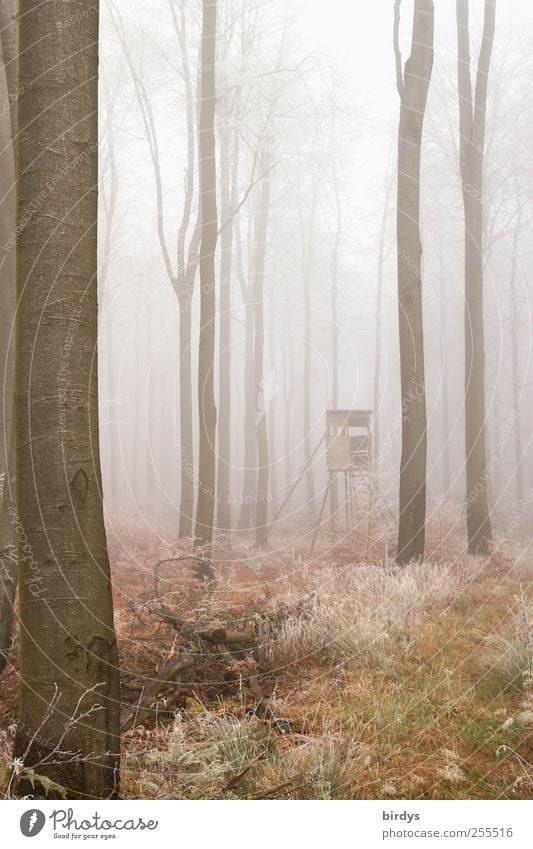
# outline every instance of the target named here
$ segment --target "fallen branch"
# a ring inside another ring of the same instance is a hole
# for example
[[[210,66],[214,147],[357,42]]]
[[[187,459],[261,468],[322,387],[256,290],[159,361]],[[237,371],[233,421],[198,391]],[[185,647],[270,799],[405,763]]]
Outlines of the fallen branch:
[[[206,641],[213,645],[248,645],[255,639],[255,631],[252,624],[248,624],[243,632],[227,627],[202,624],[193,628],[182,618],[174,614],[165,605],[161,604],[156,608],[148,608],[149,612],[157,616],[172,627],[184,638],[190,640],[196,638]]]

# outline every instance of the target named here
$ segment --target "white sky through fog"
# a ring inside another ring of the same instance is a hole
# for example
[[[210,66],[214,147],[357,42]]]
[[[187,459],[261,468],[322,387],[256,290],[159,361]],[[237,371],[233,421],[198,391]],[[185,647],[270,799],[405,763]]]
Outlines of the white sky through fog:
[[[351,179],[354,184],[354,216],[370,216],[376,229],[379,224],[383,183],[389,149],[395,147],[399,110],[399,99],[396,87],[392,36],[394,0],[286,0],[288,9],[297,16],[301,30],[301,43],[310,51],[315,50],[326,55],[344,79],[347,93],[353,92],[353,106],[356,116],[353,126],[356,137],[354,169]],[[456,0],[435,0],[435,57],[432,87],[443,76],[455,100],[457,52],[456,41]],[[533,24],[533,5],[530,0],[497,0],[495,56],[508,45],[511,50],[523,41],[523,34],[531,32]],[[472,66],[475,71],[483,18],[484,0],[470,0],[472,55]],[[401,0],[401,49],[404,64],[409,52],[412,22],[413,0]],[[430,114],[434,92],[430,90],[428,109]]]
[[[390,150],[394,160],[400,104],[396,87],[392,35],[394,0],[258,0],[274,25],[268,31],[274,34],[283,18],[283,4],[296,25],[294,57],[322,53],[341,84],[339,104],[351,112],[337,150],[331,154],[342,158],[343,240],[341,244],[339,312],[342,330],[339,358],[341,406],[371,406],[378,239],[383,211],[385,174]],[[179,394],[176,384],[178,321],[175,297],[166,277],[154,224],[156,213],[153,174],[138,107],[105,3],[102,7],[101,71],[110,91],[117,93],[118,107],[116,118],[119,177],[119,205],[123,222],[114,248],[111,278],[115,300],[108,296],[102,311],[102,351],[113,342],[120,369],[104,392],[126,397],[138,390],[138,381],[148,388],[144,429],[158,429],[157,454],[176,441]],[[428,263],[425,292],[437,287],[438,233],[430,225],[437,197],[442,218],[453,238],[448,242],[449,322],[462,326],[460,246],[453,227],[460,228],[460,192],[457,165],[442,152],[435,154],[434,129],[445,122],[442,94],[447,100],[450,137],[457,139],[457,62],[455,0],[435,0],[435,63],[430,92],[423,150],[423,237]],[[176,44],[168,14],[168,0],[113,0],[123,15],[130,49],[147,82],[156,119],[164,181],[165,224],[171,241],[181,200],[182,170],[186,149],[183,133],[181,85],[167,62],[175,58]],[[384,421],[394,421],[399,401],[395,251],[388,250],[384,272],[382,383]],[[533,3],[529,0],[497,0],[494,73],[489,92],[489,105],[499,79],[512,86],[496,69],[498,56],[527,57],[531,50],[527,40],[533,30]],[[315,233],[317,247],[313,283],[313,340],[320,348],[315,361],[327,354],[329,326],[328,246],[331,235],[321,221],[324,231]],[[435,333],[428,335],[428,382],[435,400],[439,390],[438,316],[432,315],[429,301],[428,320],[434,320]],[[484,0],[470,0],[473,68],[477,60]],[[413,0],[402,0],[402,55],[405,63],[410,47]],[[449,351],[449,374],[462,375],[461,348],[459,336]],[[323,390],[317,385],[313,418],[322,429]],[[172,421],[161,430],[158,404],[170,410]],[[281,230],[271,267],[284,258]],[[462,380],[453,383],[455,409],[460,409]],[[310,91],[320,97],[323,90],[319,79],[311,74]],[[461,422],[456,423],[456,455],[462,456]],[[392,248],[395,216],[389,215],[387,245]],[[279,293],[270,276],[266,296],[273,302]],[[505,151],[509,152],[525,142],[512,134]],[[156,334],[160,337],[153,353],[141,347]],[[499,246],[504,258],[496,261],[508,265],[508,246],[503,240]],[[487,277],[490,296],[498,282],[491,271]],[[298,300],[301,280],[294,272],[291,280]],[[328,181],[323,181],[321,200],[327,205]],[[199,0],[186,0],[192,13],[200,8]],[[284,315],[275,319],[277,332],[285,319]],[[286,155],[294,153],[289,134]],[[169,489],[175,495],[177,483],[167,481]],[[134,371],[141,370],[141,378],[134,382]],[[291,319],[298,325],[298,307]],[[430,423],[432,437],[439,424]],[[285,436],[279,431],[278,448]],[[227,0],[219,0],[221,13]]]

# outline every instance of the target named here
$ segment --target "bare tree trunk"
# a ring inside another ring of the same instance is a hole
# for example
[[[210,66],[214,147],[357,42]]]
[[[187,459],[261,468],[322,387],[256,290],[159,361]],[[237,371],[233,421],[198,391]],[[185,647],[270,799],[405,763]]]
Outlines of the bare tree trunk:
[[[234,145],[233,156],[230,167],[231,147],[230,143],[231,135],[227,123],[229,115],[225,114],[220,132],[220,202],[221,206],[220,293],[219,368],[219,406],[217,487],[219,495],[217,528],[225,537],[231,533],[230,479],[231,475],[231,302],[232,255],[234,226],[233,228],[232,212],[236,205],[236,188],[238,181],[238,162],[239,140],[237,129],[234,135]]]
[[[264,549],[267,545],[268,517],[269,455],[267,423],[267,400],[265,396],[264,351],[264,285],[268,223],[270,208],[270,189],[271,185],[270,170],[271,157],[267,142],[260,158],[261,168],[264,175],[262,182],[255,232],[254,290],[255,312],[254,355],[254,375],[256,422],[257,456],[258,469],[257,480],[256,531],[255,546]]]
[[[458,85],[460,124],[460,164],[465,222],[465,437],[466,459],[466,501],[468,548],[470,553],[486,556],[489,552],[492,536],[488,498],[488,484],[486,466],[485,379],[484,329],[483,310],[483,175],[485,132],[485,121],[488,80],[495,26],[495,0],[485,0],[483,36],[477,71],[474,100],[470,72],[469,0],[457,0],[458,64]]]
[[[292,480],[293,474],[292,451],[293,447],[292,440],[292,412],[295,393],[294,357],[291,331],[291,327],[289,323],[289,315],[287,311],[287,325],[283,348],[283,373],[284,377],[283,381],[284,403],[284,440],[285,462],[285,483],[288,486]]]
[[[312,343],[311,332],[311,274],[313,254],[314,231],[317,202],[317,188],[315,183],[313,187],[313,195],[307,235],[303,224],[303,215],[300,211],[301,230],[303,242],[302,247],[303,295],[304,317],[304,352],[303,375],[303,414],[302,418],[303,428],[302,440],[303,444],[304,465],[308,469],[305,476],[306,486],[306,511],[310,522],[314,522],[314,503],[315,499],[314,474],[311,458],[311,347]]]
[[[20,64],[19,137],[17,163],[18,194],[17,431],[18,513],[16,520],[19,539],[21,642],[20,661],[20,719],[13,753],[29,767],[63,785],[72,795],[103,797],[117,792],[119,753],[119,679],[109,567],[103,517],[98,437],[97,320],[98,44],[98,7],[93,0],[81,0],[76,7],[83,16],[83,26],[61,26],[73,10],[67,0],[23,0],[20,11]],[[28,789],[22,782],[19,791],[41,794],[43,788]],[[79,750],[79,757],[70,758],[61,753]]]
[[[188,35],[185,3],[181,4],[180,15],[172,2],[170,8],[181,53],[181,76],[184,84],[187,143],[187,162],[184,181],[184,205],[177,237],[177,268],[174,270],[165,233],[164,219],[163,188],[157,131],[149,95],[142,77],[132,62],[127,38],[120,14],[111,0],[109,6],[112,21],[120,41],[133,81],[149,148],[155,179],[157,216],[157,229],[161,252],[168,278],[177,297],[180,314],[180,355],[179,372],[180,394],[180,504],[178,533],[181,539],[192,536],[194,504],[194,468],[191,355],[189,350],[191,335],[191,306],[199,258],[198,254],[201,232],[201,203],[187,249],[186,244],[191,221],[194,195],[195,142],[194,89],[189,63],[188,50]]]
[[[183,539],[192,536],[192,527],[194,512],[194,471],[192,406],[193,402],[192,387],[192,353],[191,349],[192,333],[192,304],[190,298],[185,297],[180,304],[179,325],[179,349],[180,425],[180,500],[179,537]]]
[[[239,529],[244,532],[250,529],[253,515],[252,502],[257,481],[257,456],[255,418],[254,361],[254,315],[253,296],[249,281],[247,285],[242,287],[245,312],[245,348],[244,383],[244,472],[242,498],[239,519]],[[251,213],[248,224],[248,277],[252,278],[253,261],[254,217]],[[238,240],[238,254],[241,255],[241,242],[238,226],[235,233]],[[241,276],[244,277],[244,272],[241,268]],[[242,266],[242,257],[238,262]]]
[[[17,115],[17,56],[18,26],[16,20],[16,4],[9,0],[5,0],[0,9],[0,99],[4,106],[0,118],[0,251],[0,363],[1,385],[0,432],[0,473],[3,477],[0,495],[0,674],[4,671],[13,636],[14,608],[18,576],[15,525],[12,520],[15,498],[15,447],[13,421],[14,391],[14,364],[16,292],[15,244],[10,242],[14,238],[16,223],[16,209],[14,139],[16,135]]]
[[[519,363],[520,323],[519,318],[518,295],[516,282],[518,261],[518,247],[522,218],[522,206],[519,205],[513,239],[511,277],[510,282],[511,308],[511,344],[512,360],[511,364],[512,374],[513,417],[514,431],[515,469],[514,475],[515,491],[517,500],[521,501],[524,497],[523,449],[520,395]]]
[[[199,436],[199,481],[195,536],[197,545],[210,546],[212,541],[215,497],[215,471],[216,409],[214,391],[215,327],[216,298],[215,293],[215,255],[217,240],[217,208],[214,116],[216,101],[215,80],[217,0],[203,0],[201,55],[201,92],[198,137],[199,141],[199,189],[201,208],[201,240],[199,258],[201,292],[198,376]]]
[[[331,256],[331,298],[330,302],[331,316],[331,362],[332,376],[330,405],[332,409],[338,409],[338,353],[339,349],[338,340],[338,277],[339,251],[342,235],[342,216],[338,180],[334,174],[335,215],[335,223],[334,238]],[[333,479],[329,478],[331,513],[336,516],[338,509],[338,476],[334,475]]]
[[[194,87],[189,65],[188,44],[188,33],[186,23],[186,6],[183,2],[180,13],[180,20],[172,6],[175,29],[181,49],[182,63],[182,75],[184,83],[187,138],[187,164],[184,188],[185,196],[183,211],[178,234],[178,258],[176,279],[170,279],[178,299],[180,313],[179,322],[179,340],[180,430],[180,506],[178,534],[180,538],[190,538],[193,533],[194,499],[194,467],[192,357],[191,345],[192,333],[192,302],[198,263],[198,250],[200,237],[201,203],[189,243],[188,251],[186,256],[186,241],[192,215],[195,179],[195,128]],[[159,162],[156,169],[159,175]]]
[[[395,1],[395,34],[394,39],[397,67],[397,81],[401,102],[398,148],[397,250],[398,256],[398,292],[402,417],[402,448],[400,476],[398,545],[396,559],[400,564],[423,559],[425,540],[427,440],[422,307],[422,248],[420,238],[420,166],[423,123],[433,63],[434,8],[432,0],[415,0],[411,52],[403,74],[399,45],[399,24],[400,0]]]
[[[447,347],[447,306],[446,302],[444,254],[440,252],[440,311],[442,331],[441,351],[442,385],[442,434],[443,456],[443,488],[445,497],[450,498],[451,482],[451,464],[450,431],[449,388],[446,353]]]
[[[374,367],[373,402],[373,453],[375,458],[379,458],[380,444],[380,413],[379,409],[380,401],[381,365],[382,341],[382,311],[383,289],[383,275],[386,256],[385,251],[386,232],[392,186],[392,174],[387,176],[384,207],[382,214],[378,252],[377,284],[376,303]]]

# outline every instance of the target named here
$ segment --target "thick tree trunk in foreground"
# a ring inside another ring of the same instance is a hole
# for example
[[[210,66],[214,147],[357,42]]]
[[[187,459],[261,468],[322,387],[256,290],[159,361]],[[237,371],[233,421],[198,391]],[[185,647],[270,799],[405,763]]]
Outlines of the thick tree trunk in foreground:
[[[485,121],[488,79],[495,25],[495,0],[485,0],[483,35],[473,100],[470,67],[469,0],[457,0],[458,64],[458,85],[460,124],[460,164],[465,222],[465,436],[466,462],[466,504],[468,549],[470,553],[485,556],[489,553],[492,535],[488,499],[488,478],[486,469],[485,372],[483,300],[483,171],[485,136]]]
[[[197,545],[210,546],[212,541],[215,497],[215,459],[216,413],[214,390],[215,324],[216,299],[215,294],[215,255],[217,240],[217,208],[214,116],[216,102],[215,83],[216,33],[217,0],[203,0],[202,40],[200,61],[201,65],[201,90],[199,124],[199,188],[201,208],[201,239],[199,259],[201,294],[198,378],[199,426],[200,430],[199,449],[199,481],[195,536]]]
[[[72,4],[63,0],[22,0],[20,23],[20,62],[22,94],[19,101],[18,183],[17,356],[17,433],[18,531],[20,568],[21,664],[20,720],[13,753],[29,767],[63,785],[73,796],[100,797],[116,792],[119,760],[119,678],[108,559],[102,507],[98,433],[97,341],[97,215],[98,145],[97,120],[98,92],[98,10],[94,0],[83,0],[75,7],[83,18],[83,25],[59,26],[72,15]],[[79,758],[62,757],[62,752],[79,750]],[[21,784],[19,790],[40,794],[39,784],[34,790]]]
[[[15,496],[15,453],[13,424],[14,374],[14,330],[16,299],[15,235],[16,219],[15,162],[13,140],[16,134],[16,107],[18,27],[15,19],[16,3],[4,1],[0,9],[0,102],[4,105],[0,117],[0,447],[0,473],[4,475],[0,500],[0,675],[5,668],[13,634],[14,608],[18,575],[15,524],[12,520]]]
[[[420,238],[420,168],[422,131],[433,60],[434,9],[432,0],[415,0],[411,52],[403,75],[398,41],[400,0],[395,1],[395,46],[398,88],[401,100],[398,151],[397,239],[399,328],[402,411],[402,447],[399,495],[399,528],[396,560],[400,564],[423,558],[425,541],[427,436],[423,336],[422,295],[422,248]]]

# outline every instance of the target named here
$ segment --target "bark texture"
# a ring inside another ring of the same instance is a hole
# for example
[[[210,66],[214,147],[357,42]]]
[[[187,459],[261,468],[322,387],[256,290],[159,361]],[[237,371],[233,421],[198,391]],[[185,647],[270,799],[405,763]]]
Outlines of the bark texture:
[[[16,19],[16,4],[9,0],[5,0],[0,6],[0,101],[3,105],[0,117],[0,399],[0,473],[3,477],[0,498],[0,674],[4,671],[13,636],[14,606],[17,586],[18,566],[16,547],[15,525],[12,521],[15,493],[15,466],[13,420],[14,380],[14,327],[16,300],[15,260],[16,256],[14,237],[16,222],[15,202],[16,198],[15,175],[14,138],[16,134],[17,96],[17,55],[18,27]]]
[[[483,314],[483,173],[485,138],[485,123],[488,81],[495,27],[495,0],[485,0],[483,34],[473,95],[470,72],[469,0],[457,0],[458,68],[458,84],[460,131],[460,167],[462,184],[465,226],[465,437],[466,463],[466,506],[468,549],[470,553],[485,556],[489,553],[492,539],[488,494],[488,478],[486,466],[485,381],[484,321]]]
[[[74,7],[66,0],[23,0],[20,9],[20,95],[17,164],[18,193],[17,344],[16,352],[18,513],[16,517],[20,567],[21,664],[20,719],[13,753],[38,772],[63,785],[72,796],[103,797],[116,793],[119,757],[119,679],[110,578],[102,506],[98,430],[97,355],[97,191],[98,169],[98,7],[93,0],[82,0]],[[75,759],[65,752],[79,752]]]
[[[403,73],[399,45],[400,0],[396,0],[394,36],[398,89],[401,101],[398,148],[397,231],[399,332],[402,411],[402,445],[399,492],[399,532],[396,558],[399,564],[423,558],[425,541],[427,439],[422,304],[422,248],[420,236],[420,174],[422,131],[433,61],[434,8],[432,0],[415,0],[411,52]]]
[[[198,374],[199,436],[199,478],[195,538],[198,545],[210,546],[213,534],[216,459],[215,455],[216,413],[214,390],[215,324],[216,299],[215,284],[215,255],[217,240],[217,207],[214,115],[216,102],[215,81],[217,0],[203,0],[202,34],[200,64],[201,92],[199,123],[199,185],[201,209],[201,238],[199,260],[201,294]]]
[[[270,175],[271,165],[271,157],[268,141],[260,157],[261,168],[264,175],[261,184],[259,207],[256,213],[254,277],[255,326],[254,341],[254,371],[257,453],[257,486],[256,531],[255,545],[259,548],[267,548],[269,479],[269,457],[267,407],[268,402],[264,370],[264,346],[265,340],[264,317],[264,287],[267,237],[270,208],[271,179]]]

